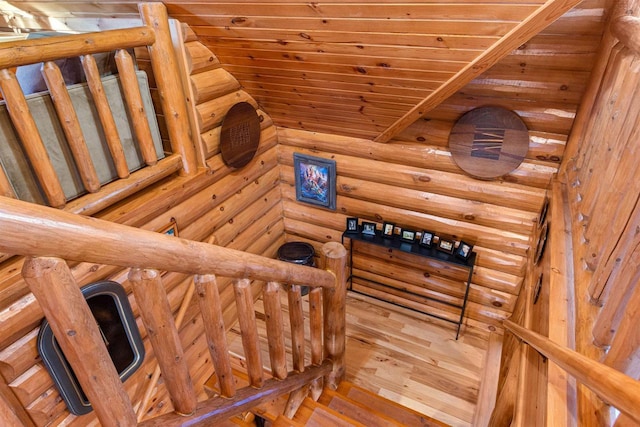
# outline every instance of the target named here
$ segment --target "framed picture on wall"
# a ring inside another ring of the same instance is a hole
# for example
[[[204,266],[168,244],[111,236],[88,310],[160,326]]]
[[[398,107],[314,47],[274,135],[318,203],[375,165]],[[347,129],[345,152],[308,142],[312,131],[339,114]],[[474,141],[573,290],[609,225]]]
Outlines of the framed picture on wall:
[[[298,153],[294,153],[294,161],[296,200],[302,202],[334,210],[336,209],[336,162],[332,160],[310,156]]]
[[[176,221],[174,218],[171,218],[171,221],[166,225],[160,229],[159,228],[158,232],[171,236],[178,237],[178,231]]]

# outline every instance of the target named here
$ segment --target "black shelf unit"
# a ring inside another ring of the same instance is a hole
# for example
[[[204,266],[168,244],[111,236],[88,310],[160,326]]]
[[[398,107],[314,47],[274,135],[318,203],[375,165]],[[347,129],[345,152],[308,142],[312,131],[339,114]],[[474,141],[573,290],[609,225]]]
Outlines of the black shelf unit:
[[[353,275],[353,241],[363,242],[388,249],[392,249],[456,265],[468,269],[468,275],[465,286],[465,290],[462,305],[453,304],[435,298],[423,296],[425,298],[445,304],[460,309],[460,318],[456,321],[424,311],[419,312],[457,325],[456,340],[458,339],[466,308],[471,280],[476,257],[476,253],[472,252],[466,260],[451,254],[440,251],[434,247],[425,247],[416,242],[413,243],[405,241],[396,236],[392,237],[383,236],[381,231],[377,230],[373,236],[359,232],[349,232],[345,231],[342,235],[342,244],[346,238],[351,239],[349,266],[349,289],[355,292],[362,293],[352,289],[352,278],[357,277]],[[385,286],[383,283],[378,284]]]

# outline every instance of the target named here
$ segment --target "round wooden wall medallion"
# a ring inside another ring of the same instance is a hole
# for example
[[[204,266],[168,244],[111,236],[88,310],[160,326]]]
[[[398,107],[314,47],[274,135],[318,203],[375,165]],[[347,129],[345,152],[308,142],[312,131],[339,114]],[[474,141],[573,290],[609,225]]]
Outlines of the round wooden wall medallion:
[[[482,107],[470,111],[462,116],[455,124],[449,137],[449,147],[454,161],[464,171],[474,177],[481,179],[492,179],[508,174],[517,168],[523,161],[528,151],[529,145],[529,136],[527,127],[520,117],[512,111],[499,107]]]
[[[238,168],[245,166],[254,156],[257,150],[260,139],[260,119],[254,107],[250,104],[246,102],[241,102],[236,104],[229,110],[224,119],[222,124],[220,140],[220,147],[223,160],[229,167]]]

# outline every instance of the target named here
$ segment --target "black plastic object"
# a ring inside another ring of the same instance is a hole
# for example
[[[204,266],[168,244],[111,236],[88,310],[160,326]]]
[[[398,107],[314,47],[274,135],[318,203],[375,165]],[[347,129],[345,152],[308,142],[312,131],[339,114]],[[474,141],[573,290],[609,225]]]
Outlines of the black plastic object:
[[[100,281],[86,286],[81,289],[99,328],[115,367],[123,382],[139,368],[144,360],[145,352],[143,343],[124,288],[118,282],[108,281]],[[78,382],[77,378],[58,344],[46,318],[41,326],[37,342],[38,351],[55,384],[71,413],[81,415],[91,412],[93,408]]]
[[[308,266],[315,267],[314,255],[315,253],[313,246],[304,242],[289,242],[280,246],[278,250],[277,256],[279,260],[292,263]],[[303,296],[308,294],[308,287],[303,286],[301,292]]]

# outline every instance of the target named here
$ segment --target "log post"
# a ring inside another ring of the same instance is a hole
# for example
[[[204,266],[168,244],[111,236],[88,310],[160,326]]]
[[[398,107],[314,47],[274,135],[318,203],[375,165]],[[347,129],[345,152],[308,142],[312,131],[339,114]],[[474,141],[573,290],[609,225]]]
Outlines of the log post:
[[[611,343],[611,346],[604,359],[603,363],[634,378],[640,378],[640,329],[638,326],[638,317],[640,314],[640,285],[636,285],[631,291],[625,310],[621,317],[620,323]]]
[[[612,33],[619,41],[632,50],[633,50],[636,55],[640,55],[640,17],[624,15],[613,20],[611,26]]]
[[[123,179],[129,177],[129,170],[119,134],[108,100],[106,96],[95,58],[91,55],[85,55],[81,57],[81,61],[86,78],[103,130],[106,142],[108,146],[119,178]]]
[[[241,330],[242,341],[247,367],[247,371],[250,385],[255,388],[261,388],[264,382],[263,376],[263,372],[255,313],[253,298],[250,286],[252,282],[248,279],[239,279],[234,281],[235,296],[238,313],[238,320]]]
[[[141,317],[146,328],[167,388],[176,412],[182,414],[191,414],[195,412],[197,402],[194,389],[186,362],[178,333],[159,272],[157,270],[134,268],[129,271],[129,279],[133,286],[133,292],[139,308]]]
[[[6,103],[7,109],[23,147],[46,196],[50,206],[60,208],[65,205],[66,199],[61,185],[43,142],[19,84],[14,74],[5,69],[0,71],[0,90]]]
[[[284,330],[282,311],[280,297],[280,284],[276,282],[268,282],[265,288],[263,296],[268,341],[268,345],[273,378],[283,379],[287,378],[286,356]]]
[[[218,379],[221,395],[224,397],[231,397],[235,395],[235,385],[230,361],[225,329],[222,306],[217,281],[215,275],[196,275],[194,281],[196,288],[200,310],[202,315],[210,354],[213,362],[215,373]]]
[[[132,57],[125,49],[119,49],[115,56],[117,66],[126,104],[130,114],[134,131],[141,153],[146,165],[149,166],[156,164],[158,159],[153,142],[151,131],[137,79]]]
[[[343,245],[336,242],[328,242],[322,246],[322,255],[324,259],[325,270],[333,273],[336,279],[335,287],[330,289],[324,289],[323,300],[324,324],[324,343],[325,357],[330,358],[333,363],[332,371],[325,377],[326,383],[329,387],[335,390],[345,375],[346,314],[346,276],[347,252]]]
[[[42,258],[27,258],[24,263],[22,273],[25,280],[38,301],[65,356],[69,362],[82,388],[92,405],[100,422],[104,426],[136,425],[136,418],[131,403],[106,347],[96,321],[69,268],[63,259],[44,257]]]
[[[91,157],[74,107],[61,71],[55,63],[50,61],[43,64],[41,72],[45,81],[55,108],[60,125],[63,131],[75,162],[76,166],[84,187],[89,192],[94,193],[100,189],[100,181]]]
[[[304,372],[304,356],[305,352],[304,335],[304,317],[302,304],[301,287],[298,285],[290,285],[287,293],[288,299],[292,346],[292,351],[293,369],[298,372]]]
[[[311,364],[318,367],[322,362],[322,352],[323,348],[322,341],[322,288],[315,287],[310,289],[309,296],[310,339],[311,355]],[[323,378],[321,377],[313,381],[310,392],[313,400],[317,401],[322,392],[323,386]]]
[[[4,169],[0,164],[0,195],[12,198],[16,198],[16,196],[12,186],[9,179],[6,174]]]
[[[197,160],[195,148],[191,136],[191,132],[185,97],[178,68],[176,56],[171,38],[166,7],[161,3],[143,3],[138,6],[143,22],[154,31],[156,39],[155,43],[149,46],[150,58],[157,86],[173,152],[181,155],[183,162],[183,175],[194,175],[197,171]]]

